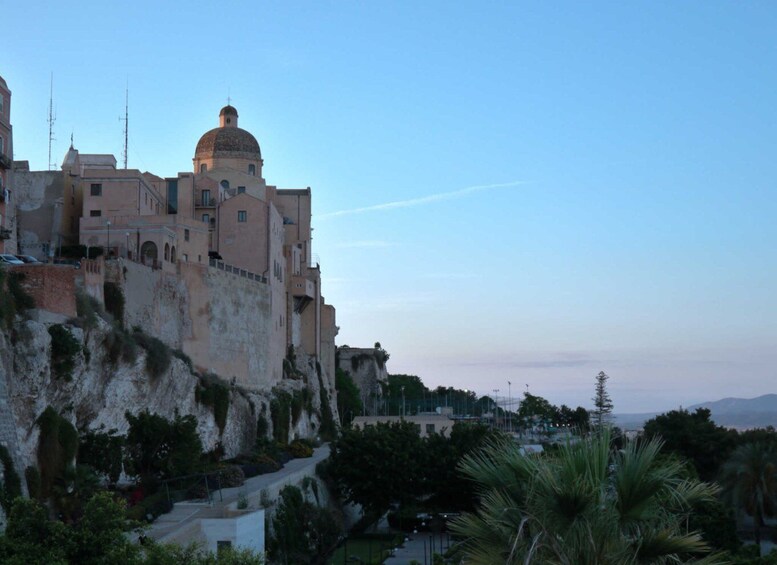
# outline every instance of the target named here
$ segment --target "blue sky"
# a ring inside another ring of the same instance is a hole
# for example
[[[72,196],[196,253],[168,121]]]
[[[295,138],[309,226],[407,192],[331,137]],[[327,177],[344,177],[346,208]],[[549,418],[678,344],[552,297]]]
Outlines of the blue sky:
[[[507,396],[528,388],[556,403],[590,406],[595,373],[606,370],[617,412],[659,410],[727,396],[749,397],[776,391],[777,343],[777,159],[777,6],[769,2],[591,2],[300,2],[211,4],[168,2],[36,4],[12,1],[4,5],[5,29],[0,71],[12,90],[16,159],[28,159],[36,170],[47,167],[49,78],[53,70],[56,116],[53,158],[59,164],[72,134],[80,151],[121,154],[125,84],[130,88],[130,166],[169,176],[189,169],[198,136],[216,125],[218,111],[230,95],[244,128],[255,134],[261,144],[267,182],[286,188],[311,186],[314,196],[314,248],[321,258],[325,297],[338,308],[339,343],[365,347],[379,340],[391,354],[390,371],[417,374],[430,386],[444,384]]]

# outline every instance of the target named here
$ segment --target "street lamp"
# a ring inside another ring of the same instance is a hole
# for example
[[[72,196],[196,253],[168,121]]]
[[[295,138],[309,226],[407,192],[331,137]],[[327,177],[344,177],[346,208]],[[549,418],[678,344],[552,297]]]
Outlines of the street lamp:
[[[107,250],[106,255],[108,259],[110,256],[110,233],[111,221],[107,219],[106,223],[107,227]]]

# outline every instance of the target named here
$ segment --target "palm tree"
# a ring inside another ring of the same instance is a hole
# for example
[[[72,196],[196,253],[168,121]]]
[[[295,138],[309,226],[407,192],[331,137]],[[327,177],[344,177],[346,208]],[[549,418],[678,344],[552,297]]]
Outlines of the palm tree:
[[[755,540],[760,552],[760,530],[764,525],[764,518],[775,514],[777,507],[777,452],[773,444],[762,442],[754,442],[739,446],[721,469],[721,483],[724,489],[724,494],[737,510],[743,510],[753,518]]]
[[[698,557],[710,550],[698,533],[689,533],[684,526],[691,507],[695,502],[712,499],[717,491],[712,485],[683,478],[682,463],[658,458],[661,445],[659,440],[628,444],[618,452],[610,451],[610,433],[606,430],[598,436],[561,447],[557,453],[528,457],[512,442],[493,443],[480,452],[466,457],[460,465],[460,470],[480,487],[480,509],[475,514],[464,514],[451,525],[460,539],[459,548],[467,565],[523,564],[580,565],[616,565],[677,563],[723,563],[718,556]]]

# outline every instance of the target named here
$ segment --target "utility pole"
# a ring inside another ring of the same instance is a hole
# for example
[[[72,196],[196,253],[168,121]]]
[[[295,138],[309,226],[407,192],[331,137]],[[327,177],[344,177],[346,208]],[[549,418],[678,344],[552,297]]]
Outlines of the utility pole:
[[[493,389],[494,395],[494,426],[496,427],[497,423],[498,405],[498,395],[499,389]]]
[[[49,130],[48,153],[48,169],[53,170],[54,166],[51,155],[52,153],[52,144],[54,137],[53,126],[56,120],[56,116],[54,115],[53,98],[53,72],[52,70],[50,81],[50,100],[48,118]]]
[[[125,90],[125,115],[122,121],[124,122],[124,139],[123,162],[123,168],[126,170],[128,167],[128,80]]]

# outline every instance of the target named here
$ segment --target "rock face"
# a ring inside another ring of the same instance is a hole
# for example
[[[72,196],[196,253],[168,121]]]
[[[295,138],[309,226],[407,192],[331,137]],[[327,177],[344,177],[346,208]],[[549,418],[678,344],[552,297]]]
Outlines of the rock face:
[[[35,421],[49,405],[82,431],[103,427],[125,433],[128,429],[125,412],[136,414],[145,410],[172,419],[176,414],[196,416],[204,451],[221,444],[227,457],[249,450],[256,442],[257,422],[262,417],[268,424],[268,434],[272,434],[271,402],[278,390],[292,394],[307,388],[308,405],[289,421],[289,437],[315,437],[321,426],[321,383],[327,388],[326,380],[319,377],[315,362],[303,355],[298,356],[294,378],[283,379],[273,390],[255,391],[231,385],[226,423],[223,431],[218,428],[211,407],[198,403],[195,392],[201,380],[183,360],[173,356],[169,368],[162,374],[153,378],[146,368],[146,351],[138,346],[135,361],[111,363],[108,349],[114,327],[98,317],[90,329],[69,325],[64,326],[83,348],[73,356],[74,364],[71,378],[57,376],[52,370],[51,356],[52,340],[47,323],[18,319],[12,332],[0,332],[0,440],[11,452],[20,476],[27,466],[35,465],[39,432]],[[331,393],[322,398],[335,399]]]
[[[389,379],[386,364],[389,355],[380,347],[372,348],[354,348],[343,346],[337,349],[337,368],[349,374],[355,385],[359,388],[361,399],[367,415],[376,415],[381,404],[382,386]]]

